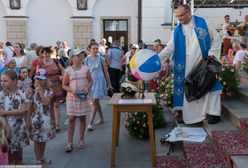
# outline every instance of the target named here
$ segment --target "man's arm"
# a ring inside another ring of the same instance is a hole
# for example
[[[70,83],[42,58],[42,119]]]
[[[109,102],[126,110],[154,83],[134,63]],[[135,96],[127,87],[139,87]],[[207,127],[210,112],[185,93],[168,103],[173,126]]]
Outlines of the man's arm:
[[[165,59],[166,61],[168,57],[169,58],[174,51],[174,38],[173,36],[174,32],[173,30],[169,41],[170,42],[168,42],[166,47],[158,54],[161,60],[161,64],[164,65],[165,61]]]
[[[214,55],[218,60],[220,60],[221,48],[221,41],[219,33],[209,24],[207,23],[208,28],[210,35],[210,37],[211,47],[208,54],[210,55]]]

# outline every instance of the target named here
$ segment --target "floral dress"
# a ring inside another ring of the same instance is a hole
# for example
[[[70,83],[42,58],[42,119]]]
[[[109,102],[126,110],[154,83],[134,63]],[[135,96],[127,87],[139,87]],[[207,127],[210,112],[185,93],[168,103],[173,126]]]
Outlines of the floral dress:
[[[9,151],[12,152],[18,151],[23,148],[29,145],[29,141],[28,134],[25,124],[24,118],[21,114],[21,116],[7,116],[7,121],[10,128],[12,132],[10,141],[9,146]],[[8,92],[2,91],[0,93],[0,107],[7,111],[18,110],[19,108],[20,110],[21,104],[25,103],[26,97],[24,92],[20,90],[17,90],[16,93],[12,94],[6,93]]]
[[[36,142],[45,142],[54,138],[55,136],[55,132],[53,128],[51,123],[50,110],[50,105],[44,106],[41,100],[41,98],[38,92],[36,90],[33,97],[34,105],[34,111],[31,115],[32,124],[31,139]],[[48,96],[52,97],[53,96],[53,92],[51,88],[50,90],[45,90],[44,96],[46,97]]]

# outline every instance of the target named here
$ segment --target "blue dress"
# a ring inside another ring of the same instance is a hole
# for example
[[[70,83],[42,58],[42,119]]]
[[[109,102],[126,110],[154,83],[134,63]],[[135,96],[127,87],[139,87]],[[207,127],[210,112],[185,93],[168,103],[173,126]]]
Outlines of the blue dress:
[[[84,64],[88,66],[92,76],[93,80],[93,85],[91,89],[91,98],[94,99],[98,99],[107,96],[107,85],[104,73],[103,74],[103,69],[102,64],[103,60],[101,59],[101,55],[100,57],[99,55],[94,58],[94,57],[89,56],[85,59]]]

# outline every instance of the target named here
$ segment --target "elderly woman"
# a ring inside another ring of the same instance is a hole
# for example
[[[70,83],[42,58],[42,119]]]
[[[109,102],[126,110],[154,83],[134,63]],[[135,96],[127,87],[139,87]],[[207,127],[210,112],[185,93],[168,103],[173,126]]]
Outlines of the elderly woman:
[[[242,64],[243,60],[244,62],[244,57],[247,53],[248,55],[247,49],[246,51],[245,45],[242,45],[238,42],[234,42],[232,45],[233,51],[236,52],[236,53],[233,60],[233,66],[234,64],[236,68],[239,69],[241,68]]]
[[[59,123],[60,119],[60,115],[59,102],[64,99],[63,98],[62,79],[62,75],[64,71],[64,69],[60,63],[56,59],[52,59],[51,56],[51,51],[50,47],[44,47],[41,51],[42,56],[43,58],[40,64],[37,65],[37,69],[42,68],[46,70],[48,75],[48,79],[52,82],[52,87],[54,95],[51,101],[52,109],[52,118],[54,122],[56,131],[59,132],[60,130]]]

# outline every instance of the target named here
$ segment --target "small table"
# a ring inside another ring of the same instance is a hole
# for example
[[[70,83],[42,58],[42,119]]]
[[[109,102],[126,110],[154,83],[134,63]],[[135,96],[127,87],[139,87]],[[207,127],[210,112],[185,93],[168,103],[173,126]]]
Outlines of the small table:
[[[121,97],[122,93],[115,93],[112,97],[109,102],[110,105],[113,105],[113,110],[112,131],[112,135],[111,156],[111,164],[110,162],[111,167],[115,167],[115,160],[116,148],[119,144],[119,140],[120,120],[120,116],[121,112],[147,112],[148,116],[149,132],[149,139],[151,147],[152,157],[152,164],[155,168],[156,164],[156,151],[155,138],[153,126],[152,113],[152,106],[156,104],[156,101],[154,93],[145,93],[145,99],[138,99],[136,95],[133,99],[122,99]]]

